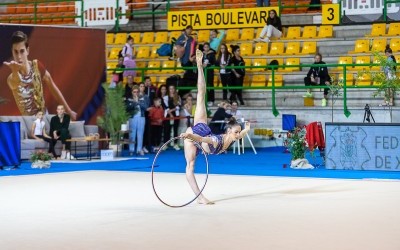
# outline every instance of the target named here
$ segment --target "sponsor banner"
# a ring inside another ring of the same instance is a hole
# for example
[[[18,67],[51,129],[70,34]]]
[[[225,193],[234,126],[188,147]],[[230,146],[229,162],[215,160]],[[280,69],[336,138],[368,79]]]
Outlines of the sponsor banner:
[[[278,7],[264,7],[260,8],[249,8],[227,9],[206,10],[186,11],[172,11],[168,12],[168,30],[183,30],[187,25],[192,25],[194,29],[221,29],[234,28],[257,27],[263,27],[268,19],[268,10],[275,9],[278,14],[279,12]]]
[[[325,127],[326,141],[326,169],[333,169],[369,170],[389,171],[400,171],[400,124],[377,124],[357,123],[353,124],[347,123],[326,123]]]

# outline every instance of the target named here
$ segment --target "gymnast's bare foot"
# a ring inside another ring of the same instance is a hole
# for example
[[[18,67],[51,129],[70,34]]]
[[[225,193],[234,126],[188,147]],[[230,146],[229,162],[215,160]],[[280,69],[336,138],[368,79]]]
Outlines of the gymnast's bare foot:
[[[203,60],[202,62],[203,56],[203,52],[202,54],[201,50],[197,49],[196,52],[196,61],[198,66],[203,65]]]
[[[203,197],[204,198],[198,198],[197,201],[198,204],[211,205],[215,204],[215,202],[210,201],[207,199]]]

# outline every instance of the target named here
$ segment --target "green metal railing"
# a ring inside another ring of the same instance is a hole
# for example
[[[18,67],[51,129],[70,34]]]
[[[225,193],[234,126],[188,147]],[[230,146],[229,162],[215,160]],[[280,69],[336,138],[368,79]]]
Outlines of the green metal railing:
[[[84,0],[46,0],[48,1],[43,0],[39,1],[20,3],[22,2],[8,3],[0,3],[0,7],[7,7],[12,6],[18,8],[25,8],[29,5],[33,5],[33,13],[20,13],[23,15],[29,14],[33,15],[33,17],[27,16],[26,17],[22,16],[18,17],[18,13],[13,15],[14,16],[6,20],[2,20],[0,16],[0,22],[3,21],[9,22],[16,21],[33,21],[34,24],[38,23],[39,20],[42,20],[58,18],[80,18],[81,20],[81,26],[84,26],[84,17],[83,13],[84,7]],[[70,16],[68,15],[64,16],[50,17],[43,17],[39,15],[41,14],[46,14],[46,12],[40,12],[39,14],[38,9],[39,11],[38,5],[44,3],[44,4],[49,3],[57,3],[57,2],[61,3],[62,2],[80,2],[81,6],[81,13],[79,13],[79,15]],[[4,12],[5,16],[8,13]]]
[[[271,86],[263,87],[253,87],[249,86],[243,87],[207,87],[207,89],[221,90],[222,89],[254,89],[271,90],[271,98],[272,112],[274,116],[278,116],[279,112],[276,105],[276,90],[315,89],[329,88],[329,86],[283,86],[275,87],[275,77],[276,71],[280,68],[287,68],[294,67],[292,68],[307,67],[315,67],[315,64],[302,64],[300,65],[282,65],[260,66],[230,66],[225,68],[230,69],[251,69],[255,68],[266,69],[270,70],[272,79]],[[376,89],[380,86],[366,86],[348,85],[346,77],[347,70],[355,66],[359,67],[366,66],[380,66],[380,64],[326,64],[322,66],[336,69],[343,68],[334,73],[343,73],[343,111],[345,116],[348,117],[352,114],[351,113],[348,108],[347,103],[347,89]],[[119,68],[107,69],[107,71],[112,71],[117,70],[121,71],[128,70],[135,70],[141,72],[142,80],[144,80],[145,73],[149,70],[153,71],[156,70],[184,70],[197,69],[197,67],[178,67],[164,68],[158,67],[160,68]],[[178,89],[188,90],[197,89],[194,85],[193,87],[178,87]],[[220,69],[214,66],[205,68],[205,79],[207,79],[207,69]],[[396,64],[400,66],[400,63]]]
[[[386,19],[388,18],[387,15],[387,5],[391,3],[400,3],[400,0],[384,0],[383,7],[384,7],[383,10],[383,17],[385,22],[389,21]]]

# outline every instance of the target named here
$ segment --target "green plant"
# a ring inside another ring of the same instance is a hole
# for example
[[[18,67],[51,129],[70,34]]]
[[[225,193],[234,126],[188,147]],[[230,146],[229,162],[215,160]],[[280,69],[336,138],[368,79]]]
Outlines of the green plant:
[[[43,161],[50,161],[52,158],[52,154],[45,152],[41,150],[40,150],[38,151],[37,151],[31,154],[30,159],[32,162]]]
[[[117,144],[118,140],[119,132],[121,128],[121,124],[126,123],[129,118],[123,97],[125,93],[123,86],[119,84],[114,88],[109,88],[106,82],[103,86],[105,92],[104,111],[104,115],[97,118],[97,123],[105,132],[109,133],[110,138],[113,145]]]
[[[369,76],[373,83],[379,87],[376,90],[373,94],[373,97],[380,96],[384,96],[385,100],[390,100],[400,89],[400,78],[396,77],[396,73],[393,68],[397,65],[392,61],[388,60],[387,57],[378,52],[373,52],[374,60],[376,64],[379,64],[381,70],[371,69],[364,70],[359,72],[357,76],[358,81],[362,80],[364,76]],[[388,71],[393,77],[386,77],[384,71]]]
[[[306,130],[303,126],[303,128],[296,127],[292,132],[287,132],[287,137],[284,143],[284,144],[288,149],[291,154],[292,158],[292,160],[301,159],[305,158],[305,153],[308,147],[306,139]]]

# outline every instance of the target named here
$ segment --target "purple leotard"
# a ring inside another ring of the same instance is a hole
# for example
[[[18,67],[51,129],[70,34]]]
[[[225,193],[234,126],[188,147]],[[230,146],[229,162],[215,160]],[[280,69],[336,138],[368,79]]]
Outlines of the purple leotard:
[[[221,135],[215,135],[211,133],[211,129],[204,123],[197,123],[196,125],[192,127],[193,134],[200,135],[198,136],[205,137],[211,137],[212,140],[218,142],[217,147],[214,147],[213,144],[209,144],[210,154],[219,154],[223,152],[222,147],[223,149],[223,136]]]

